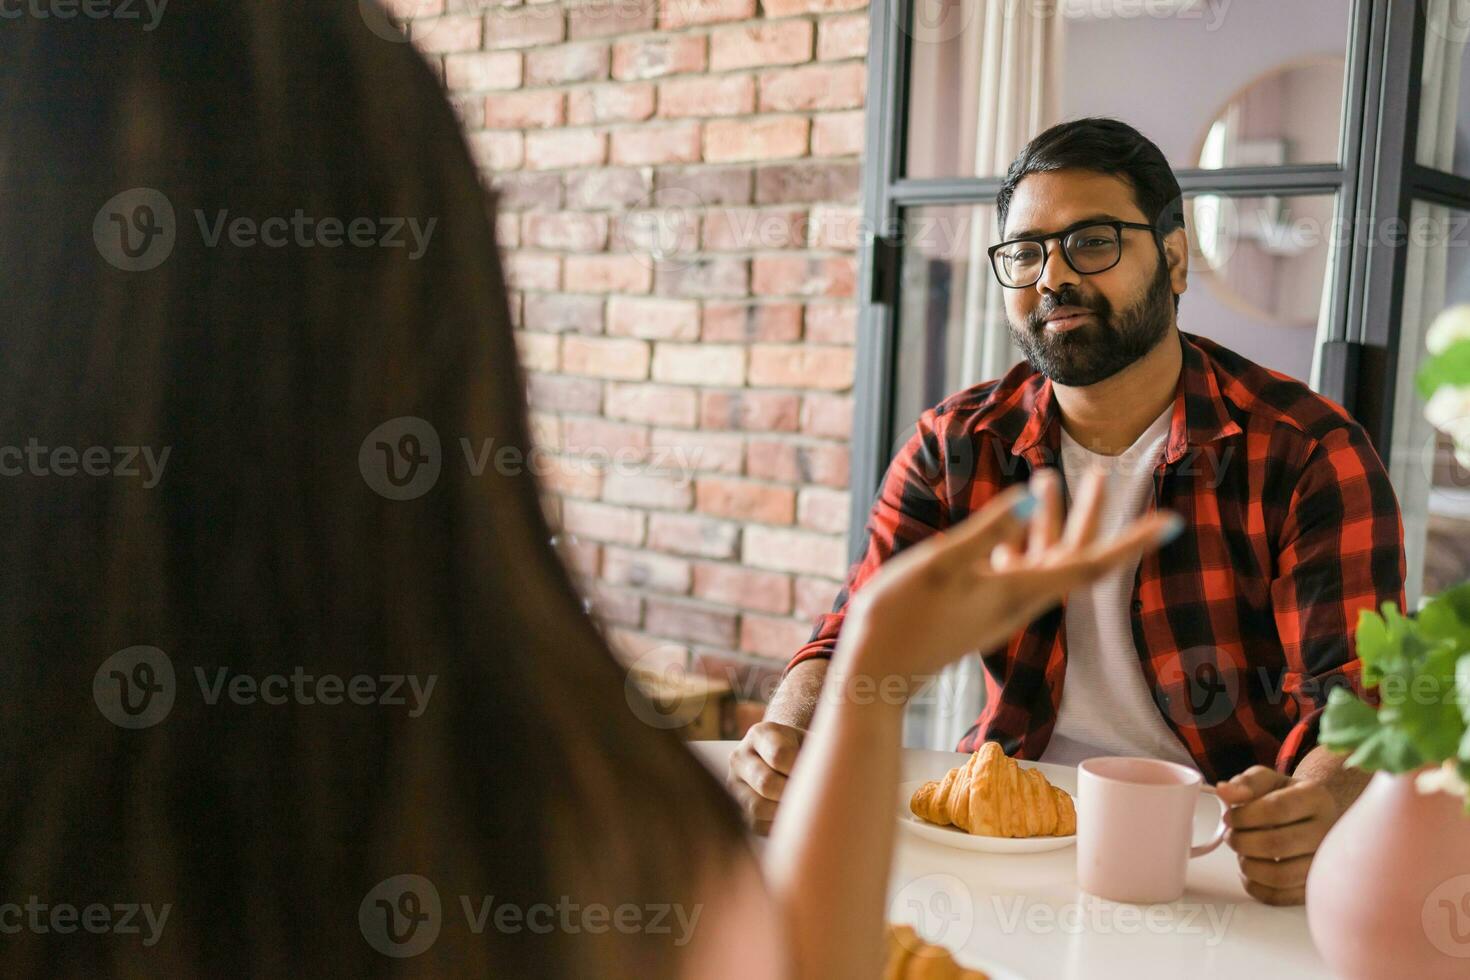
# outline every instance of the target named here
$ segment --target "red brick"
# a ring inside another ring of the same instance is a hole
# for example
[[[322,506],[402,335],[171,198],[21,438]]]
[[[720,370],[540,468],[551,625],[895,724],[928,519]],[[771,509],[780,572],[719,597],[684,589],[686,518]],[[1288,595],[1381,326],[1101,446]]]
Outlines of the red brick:
[[[736,614],[729,610],[697,602],[650,598],[645,601],[645,615],[644,628],[650,633],[675,639],[710,644],[733,645],[736,635]]]
[[[700,427],[715,430],[740,430],[770,432],[778,431],[795,432],[798,428],[799,396],[780,392],[740,391],[705,391],[700,396]]]
[[[797,576],[794,583],[795,615],[811,621],[821,615],[831,612],[843,583],[828,579]]]
[[[797,522],[800,526],[814,530],[834,534],[845,534],[848,529],[850,498],[848,492],[822,487],[811,486],[801,488],[797,501]]]
[[[756,174],[756,202],[763,204],[810,202],[829,202],[848,203],[857,201],[860,182],[860,165],[856,162],[804,162],[761,167]]]
[[[598,574],[602,545],[595,541],[579,539],[567,534],[565,543],[561,547],[567,567],[575,574],[591,578]],[[552,523],[552,527],[560,527],[560,519]]]
[[[446,5],[445,0],[383,0],[382,6],[389,15],[395,20],[402,21],[440,16],[445,12]]]
[[[617,217],[611,231],[609,250],[638,252],[650,257],[654,253],[666,256],[689,256],[699,250],[699,231],[700,217],[696,210],[697,204],[666,200],[671,196],[656,193],[653,197],[639,202],[635,209],[622,211]]]
[[[611,546],[604,549],[602,577],[611,583],[677,594],[688,594],[691,582],[691,569],[689,560],[653,552],[632,550]]]
[[[833,60],[849,58],[865,58],[868,51],[870,17],[865,13],[823,18],[819,24],[817,46],[818,60]]]
[[[813,436],[842,439],[851,439],[854,406],[852,396],[822,394],[807,394],[803,399],[801,414],[801,432]]]
[[[458,91],[446,93],[463,132],[473,132],[484,128],[484,93]]]
[[[523,240],[528,247],[552,250],[579,251],[600,251],[605,247],[608,236],[608,219],[606,215],[571,212],[537,213],[525,216]]]
[[[723,76],[675,79],[660,84],[658,92],[658,115],[665,118],[740,115],[755,112],[755,81],[752,75],[727,75]]]
[[[744,532],[742,548],[742,563],[754,567],[805,574],[838,577],[843,575],[847,567],[845,543],[842,538],[807,531],[751,525]]]
[[[548,173],[508,172],[491,174],[491,187],[496,195],[498,211],[511,212],[542,209],[553,210],[563,207],[563,184],[561,175]]]
[[[813,53],[813,26],[810,21],[795,20],[719,29],[710,35],[710,71],[718,71],[774,65],[797,64],[810,61]]]
[[[485,16],[485,48],[490,49],[524,48],[561,42],[566,36],[566,22],[562,11],[554,4],[538,4],[507,6],[491,9]]]
[[[749,167],[705,167],[694,169],[667,169],[659,171],[655,178],[658,192],[693,194],[705,206],[736,204],[747,204],[752,200],[753,170]]]
[[[652,374],[654,380],[668,383],[737,387],[743,384],[745,375],[745,348],[739,345],[687,344],[658,342],[655,346]]]
[[[654,87],[649,84],[608,84],[574,90],[568,94],[567,110],[568,124],[575,125],[646,120],[654,114],[656,97]]]
[[[840,391],[850,389],[853,380],[854,352],[852,347],[796,345],[775,345],[755,344],[750,351],[749,385],[763,387],[783,387]]]
[[[814,116],[811,138],[811,155],[816,156],[845,156],[862,154],[864,148],[866,120],[864,111],[851,111],[819,114]]]
[[[693,593],[696,597],[741,608],[777,614],[788,614],[793,608],[793,579],[787,574],[748,569],[738,565],[709,562],[695,562],[693,568]]]
[[[766,485],[749,481],[707,478],[696,481],[695,508],[699,511],[717,516],[769,524],[792,524],[795,515],[796,495],[792,488]]]
[[[560,359],[559,355],[560,341],[558,335],[523,331],[516,331],[514,336],[520,362],[525,369],[532,371],[554,372],[559,369]]]
[[[552,290],[559,288],[560,281],[561,261],[559,256],[520,251],[504,256],[503,261],[507,285],[515,289]]]
[[[828,343],[851,344],[855,342],[857,313],[856,304],[849,302],[811,303],[806,306],[805,319],[805,338],[814,343]]]
[[[850,109],[863,105],[865,90],[865,67],[861,62],[836,65],[815,65],[763,74],[760,79],[760,112],[772,112]]]
[[[527,53],[525,65],[525,82],[526,86],[551,85],[603,80],[609,77],[610,53],[607,44],[593,43],[576,43],[534,50]]]
[[[647,293],[652,285],[652,269],[643,257],[628,255],[590,255],[586,256],[568,256],[565,261],[566,283],[578,291],[587,293],[602,292]]]
[[[552,451],[560,451],[561,443],[561,417],[553,414],[533,410],[529,415],[529,422],[533,444],[541,448]]]
[[[689,473],[710,472],[726,474],[739,474],[743,468],[745,444],[745,438],[739,434],[706,432],[694,430],[655,429],[651,437],[650,458],[664,466],[681,466]]]
[[[566,175],[566,207],[587,210],[621,209],[631,207],[646,199],[652,191],[650,177],[639,168],[609,168],[605,167]]]
[[[807,212],[800,210],[784,210],[737,208],[724,208],[708,211],[703,220],[703,248],[713,251],[798,248],[804,246],[807,233]]]
[[[707,301],[704,309],[701,339],[712,342],[770,342],[793,341],[800,338],[802,313],[799,305],[785,302],[755,303]]]
[[[861,209],[854,206],[825,205],[812,208],[810,223],[810,246],[817,249],[856,250],[861,243],[863,226]]]
[[[665,0],[660,13],[659,26],[661,30],[675,30],[695,25],[752,19],[756,16],[757,8],[756,0]]]
[[[635,593],[622,589],[614,588],[600,582],[594,582],[589,586],[587,598],[591,601],[591,611],[594,616],[604,622],[636,627],[642,623],[642,598]]]
[[[609,644],[614,654],[628,667],[659,672],[675,667],[683,668],[687,666],[689,655],[688,648],[661,637],[656,637],[632,630],[614,627],[608,630]]]
[[[829,257],[816,257],[805,255],[758,255],[753,258],[751,290],[755,295],[773,295],[834,298],[854,296],[856,268],[855,260],[852,256]]]
[[[800,485],[815,484],[839,488],[847,487],[850,476],[850,452],[847,445],[821,442],[801,443],[786,441],[752,439],[747,447],[747,474],[753,478]]]
[[[650,433],[646,426],[616,422],[598,418],[583,418],[569,416],[562,420],[564,452],[570,455],[584,456],[591,454],[618,454],[620,459],[630,457],[643,458],[647,453],[650,441]]]
[[[658,263],[654,291],[661,295],[707,298],[734,298],[747,296],[750,292],[749,261],[743,258],[715,256],[691,259],[683,258]]]
[[[563,345],[562,354],[563,371],[568,374],[592,376],[620,380],[642,380],[648,377],[650,357],[649,345],[645,341],[596,337],[568,334]]]
[[[684,300],[613,297],[608,300],[607,332],[611,335],[663,340],[693,340],[699,337],[699,310],[697,301]]]
[[[613,383],[608,385],[605,400],[604,413],[609,418],[667,426],[690,428],[694,426],[697,410],[696,390],[692,388],[649,384],[623,384]]]
[[[604,299],[596,296],[564,295],[542,295],[533,293],[526,296],[523,317],[527,329],[555,332],[573,331],[585,334],[600,334],[603,330],[603,313]]]
[[[803,14],[812,14],[863,9],[869,6],[869,0],[762,0],[763,14],[769,18],[777,18]]]
[[[646,518],[643,512],[625,507],[581,500],[566,500],[563,504],[563,525],[568,532],[589,539],[636,546],[643,542]]]
[[[712,120],[705,129],[704,158],[710,162],[727,162],[747,160],[771,160],[805,156],[808,148],[809,120],[797,117],[778,117],[750,120]]]
[[[689,510],[693,502],[693,488],[677,474],[667,473],[616,462],[603,481],[603,499],[608,502],[668,510]]]
[[[747,652],[787,661],[808,639],[811,632],[811,624],[798,620],[767,616],[754,613],[743,613],[741,617],[740,634],[740,650]]]
[[[648,547],[658,550],[707,558],[724,559],[734,558],[739,532],[738,525],[709,517],[661,512],[648,515]]]
[[[476,91],[514,89],[520,87],[522,72],[522,61],[520,53],[508,52],[473,52],[447,55],[445,59],[446,85],[453,90]]]
[[[700,125],[696,123],[681,123],[667,126],[642,126],[616,130],[612,134],[612,163],[616,165],[640,165],[697,162],[700,158]]]
[[[565,123],[565,103],[563,93],[546,91],[532,92],[516,92],[488,96],[485,103],[485,125],[492,129],[519,129],[557,127]]]
[[[570,35],[574,39],[592,38],[635,33],[653,30],[657,19],[656,0],[585,0],[569,8]]]
[[[603,395],[602,382],[596,379],[534,373],[527,377],[529,402],[532,407],[540,410],[594,414],[600,411]]]
[[[541,170],[596,166],[603,164],[607,158],[608,149],[606,134],[585,130],[559,130],[550,132],[531,132],[526,135],[525,164],[528,169]]]
[[[482,22],[479,16],[446,16],[434,18],[415,20],[410,25],[410,35],[414,44],[420,51],[430,54],[439,54],[479,50],[481,46],[482,34]]]
[[[677,74],[702,72],[706,70],[706,38],[695,35],[681,35],[672,37],[646,38],[619,41],[613,46],[612,63],[612,77],[622,80],[642,80]]]
[[[490,170],[512,170],[520,167],[524,161],[524,137],[520,132],[491,130],[471,133],[467,137],[472,156],[479,167]],[[501,242],[504,246],[515,247],[514,243]]]
[[[543,488],[566,497],[594,500],[598,498],[601,490],[602,474],[586,460],[574,459],[562,456],[553,456],[536,461],[536,474]]]

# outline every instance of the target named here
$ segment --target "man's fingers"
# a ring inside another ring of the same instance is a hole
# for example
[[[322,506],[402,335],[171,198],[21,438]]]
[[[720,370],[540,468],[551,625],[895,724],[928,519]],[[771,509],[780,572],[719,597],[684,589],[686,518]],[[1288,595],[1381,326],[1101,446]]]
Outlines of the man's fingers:
[[[1235,805],[1247,802],[1286,785],[1290,778],[1266,766],[1255,765],[1227,781],[1216,784],[1217,795],[1228,804]]]
[[[1240,870],[1248,880],[1273,889],[1289,889],[1305,885],[1313,856],[1307,855],[1279,861],[1242,857],[1238,859]]]
[[[1247,802],[1233,806],[1229,815],[1229,826],[1239,830],[1257,829],[1285,825],[1313,818],[1330,816],[1331,796],[1319,785],[1304,782],[1286,785]]]
[[[774,820],[778,805],[776,801],[767,799],[759,795],[747,784],[732,775],[727,784],[730,793],[742,812],[747,823],[758,833],[768,832],[771,824]]]
[[[1311,820],[1285,826],[1242,831],[1232,828],[1227,831],[1226,842],[1239,856],[1266,859],[1284,859],[1313,855],[1325,835],[1325,828],[1320,821]]]
[[[1031,480],[1031,492],[1037,499],[1037,512],[1031,523],[1028,541],[1028,552],[1034,559],[1043,556],[1060,538],[1063,522],[1063,507],[1060,477],[1055,469],[1046,468],[1036,471]]]
[[[789,726],[766,722],[754,726],[748,734],[748,742],[753,750],[776,774],[789,775],[795,763],[799,751],[803,733]]]
[[[982,561],[988,561],[998,548],[1017,539],[1026,526],[1026,518],[1031,508],[1026,502],[1031,497],[1025,485],[1015,485],[996,495],[979,510],[945,532],[938,540],[938,560],[946,565],[958,568],[971,567]]]
[[[1242,876],[1244,887],[1248,894],[1267,905],[1278,906],[1304,905],[1305,899],[1305,886],[1285,889],[1276,889],[1250,880]]]
[[[732,776],[760,797],[774,802],[779,800],[785,787],[787,777],[771,768],[759,755],[752,751],[739,753],[731,758],[731,766]]]

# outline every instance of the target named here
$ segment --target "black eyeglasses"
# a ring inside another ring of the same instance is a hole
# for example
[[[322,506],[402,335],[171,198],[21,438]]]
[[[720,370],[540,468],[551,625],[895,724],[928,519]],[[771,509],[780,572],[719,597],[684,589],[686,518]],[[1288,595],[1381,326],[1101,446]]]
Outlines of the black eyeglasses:
[[[1048,256],[1047,241],[1060,238],[1060,249],[1066,262],[1079,274],[1090,275],[1104,272],[1118,264],[1122,253],[1122,230],[1128,228],[1152,231],[1158,244],[1158,236],[1153,224],[1112,220],[1108,221],[1087,221],[1047,235],[1014,239],[990,247],[988,252],[994,273],[1001,285],[1010,288],[1027,288],[1041,279]]]

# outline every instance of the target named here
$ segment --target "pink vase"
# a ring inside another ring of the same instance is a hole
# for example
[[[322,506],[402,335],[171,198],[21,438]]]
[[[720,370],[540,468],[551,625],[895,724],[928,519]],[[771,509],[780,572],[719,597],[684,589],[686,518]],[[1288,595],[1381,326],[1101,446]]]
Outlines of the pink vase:
[[[1395,775],[1380,771],[1324,839],[1311,865],[1306,890],[1306,908],[1312,939],[1326,962],[1341,980],[1464,980],[1470,976],[1470,820],[1462,800],[1442,792],[1421,795],[1414,786],[1414,774]]]

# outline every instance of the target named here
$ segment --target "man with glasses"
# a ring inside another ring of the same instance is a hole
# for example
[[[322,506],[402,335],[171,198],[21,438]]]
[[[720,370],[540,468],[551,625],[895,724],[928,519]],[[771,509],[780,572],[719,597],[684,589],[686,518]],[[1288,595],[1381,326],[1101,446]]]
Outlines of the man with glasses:
[[[1317,845],[1367,781],[1316,742],[1320,714],[1334,685],[1364,693],[1353,634],[1360,611],[1403,599],[1404,561],[1399,507],[1385,471],[1362,428],[1338,406],[1298,382],[1180,328],[1177,316],[1189,258],[1179,185],[1159,148],[1124,122],[1092,118],[1057,125],[1035,138],[1012,163],[997,201],[1001,240],[988,251],[994,275],[1004,290],[1010,330],[1027,359],[1002,378],[955,393],[924,413],[888,470],[867,524],[867,542],[831,612],[819,618],[810,641],[797,651],[765,716],[732,756],[729,784],[757,829],[768,825],[817,702],[850,596],[893,554],[961,520],[1007,486],[1035,476],[1044,516],[1034,534],[1055,537],[1072,494],[1104,492],[1103,532],[1159,507],[1184,516],[1185,532],[1162,549],[1070,596],[999,649],[982,652],[987,687],[984,712],[957,748],[967,752],[995,740],[1013,757],[1072,765],[1095,755],[1151,756],[1198,768],[1232,807],[1230,836],[1248,892],[1270,904],[1302,903],[1307,870]],[[1011,550],[992,556],[1000,564],[1024,560]]]

